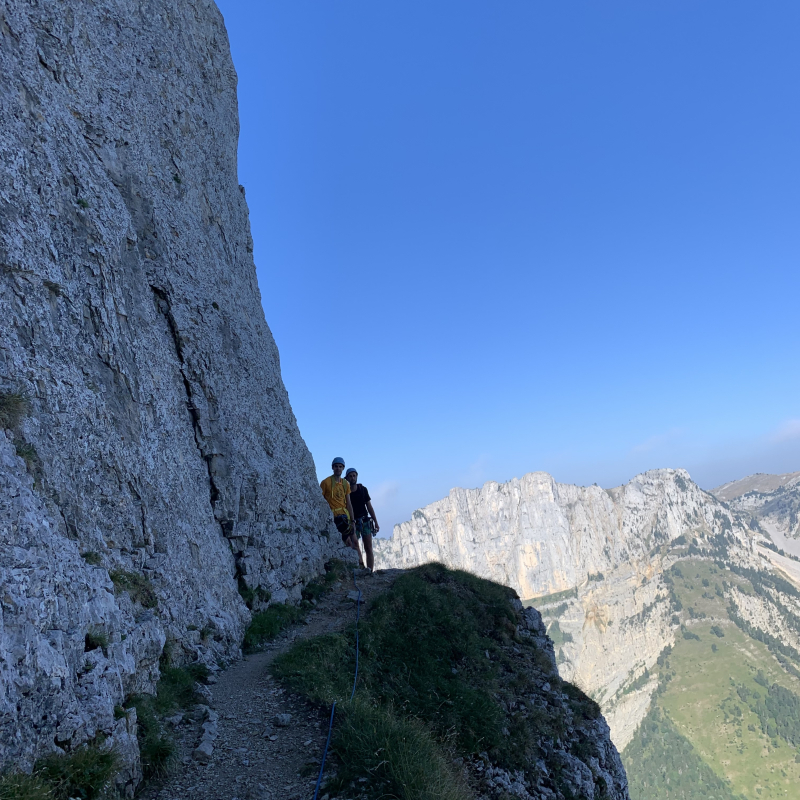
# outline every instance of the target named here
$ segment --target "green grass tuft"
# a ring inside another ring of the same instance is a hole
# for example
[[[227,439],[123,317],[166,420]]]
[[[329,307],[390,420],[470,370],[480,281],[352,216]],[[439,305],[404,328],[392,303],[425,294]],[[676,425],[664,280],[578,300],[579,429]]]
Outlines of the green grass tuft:
[[[37,775],[28,775],[20,773],[6,773],[0,777],[0,800],[50,800],[54,797],[51,788]]]
[[[103,751],[97,745],[87,745],[65,756],[50,756],[37,762],[33,771],[47,785],[51,787],[53,800],[69,800],[74,797],[89,800],[101,797],[108,788],[117,769],[119,760],[117,755],[113,750]]]
[[[199,662],[195,662],[184,667],[183,669],[197,682],[204,683],[211,673],[211,671],[206,664]]]
[[[15,445],[16,454],[24,460],[29,469],[36,467],[40,462],[35,446],[31,443],[17,441]]]
[[[30,404],[27,398],[24,394],[16,392],[0,392],[0,429],[10,428],[12,429],[16,427],[30,410]]]
[[[108,573],[117,593],[127,591],[132,601],[140,603],[145,608],[157,608],[157,597],[151,583],[145,576],[138,573],[121,570],[112,570]]]
[[[167,774],[174,762],[175,746],[172,740],[164,731],[160,719],[172,712],[191,708],[196,702],[195,683],[208,677],[210,671],[205,664],[196,663],[183,667],[163,667],[161,673],[156,695],[138,695],[130,699],[132,704],[136,708],[138,724],[138,737],[144,780],[161,777]]]
[[[309,602],[317,600],[329,590],[333,584],[339,581],[349,579],[352,568],[342,561],[337,559],[333,559],[325,564],[325,573],[307,584],[302,591],[302,596],[304,600]]]
[[[242,576],[238,577],[238,591],[245,603],[248,609],[252,611],[257,604],[261,605],[268,602],[272,594],[267,589],[259,585],[254,588],[249,587]]]
[[[86,563],[92,566],[98,566],[102,564],[102,558],[97,552],[93,551],[87,551],[80,554]]]
[[[425,565],[397,579],[392,589],[377,599],[371,608],[369,620],[361,625],[361,678],[366,689],[380,700],[433,724],[440,734],[454,731],[461,749],[471,753],[504,747],[503,714],[492,696],[500,665],[484,657],[486,652],[497,649],[498,638],[509,640],[515,629],[516,617],[510,604],[511,590],[464,573],[450,572],[440,565]],[[323,637],[301,643],[274,661],[275,674],[285,679],[292,688],[324,703],[349,698],[349,679],[354,669],[354,641],[351,629],[343,642],[342,635]]]
[[[275,604],[262,611],[254,613],[250,624],[245,634],[242,645],[244,652],[249,653],[255,652],[266,642],[272,639],[290,625],[302,618],[304,612],[299,608],[291,605]]]
[[[162,726],[154,709],[154,698],[147,696],[137,696],[131,700],[137,712],[137,734],[144,781],[160,777],[167,774],[174,761],[175,746],[172,740],[164,734]]]
[[[453,767],[452,759],[427,728],[418,720],[396,715],[391,707],[377,708],[361,701],[345,705],[335,728],[332,750],[338,757],[342,766],[335,779],[327,789],[345,791],[350,782],[369,775],[372,791],[387,797],[403,798],[407,800],[468,800],[471,794],[463,778]]]
[[[109,644],[109,641],[107,635],[104,631],[97,629],[92,629],[85,634],[85,652],[89,652],[102,647],[104,654]]]
[[[277,657],[273,663],[272,672],[279,678],[283,680],[294,690],[303,694],[314,702],[322,704],[329,704],[334,700],[341,701],[348,698],[352,687],[352,677],[354,673],[355,661],[352,637],[344,633],[331,633],[298,642],[286,653]]]
[[[563,692],[567,695],[569,704],[576,715],[585,719],[593,720],[598,718],[603,714],[598,703],[588,696],[578,687],[572,684],[564,682],[561,687]]]
[[[156,713],[164,715],[175,709],[182,709],[189,708],[196,703],[195,683],[197,682],[196,673],[188,668],[167,667],[162,669],[153,705]],[[208,675],[207,667],[205,670],[204,677]]]

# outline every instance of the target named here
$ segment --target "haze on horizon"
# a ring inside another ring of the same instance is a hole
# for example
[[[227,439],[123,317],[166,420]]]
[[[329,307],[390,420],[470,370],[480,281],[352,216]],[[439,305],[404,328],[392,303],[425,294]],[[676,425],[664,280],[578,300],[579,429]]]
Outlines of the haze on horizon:
[[[247,192],[263,307],[280,349],[283,375],[299,425],[323,478],[334,455],[342,455],[369,488],[385,535],[416,508],[441,498],[454,486],[473,487],[543,469],[562,482],[614,486],[649,468],[683,466],[704,489],[756,472],[784,473],[800,469],[800,292],[800,106],[796,103],[800,56],[796,43],[800,6],[784,0],[767,5],[738,2],[648,4],[461,0],[385,2],[305,0],[289,3],[220,0],[239,77],[240,179]]]

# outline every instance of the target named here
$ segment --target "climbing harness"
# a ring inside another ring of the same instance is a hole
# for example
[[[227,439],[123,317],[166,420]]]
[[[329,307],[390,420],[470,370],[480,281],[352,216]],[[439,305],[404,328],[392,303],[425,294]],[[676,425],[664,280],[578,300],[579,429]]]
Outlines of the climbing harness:
[[[356,571],[354,567],[353,572],[353,581],[358,593],[356,604],[357,608],[356,627],[356,648],[355,653],[356,659],[354,680],[350,700],[352,701],[355,693],[358,675],[359,663],[359,627],[361,596],[361,591],[356,580]],[[331,739],[336,704],[335,700],[332,706],[329,724],[329,728],[325,748],[323,754],[319,773],[315,788],[313,800],[317,800],[318,795],[323,775],[325,763]]]

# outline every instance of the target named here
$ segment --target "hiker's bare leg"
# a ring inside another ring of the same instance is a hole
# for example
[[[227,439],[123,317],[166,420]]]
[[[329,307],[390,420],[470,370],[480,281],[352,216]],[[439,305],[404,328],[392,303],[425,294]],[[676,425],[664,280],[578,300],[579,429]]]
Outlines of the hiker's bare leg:
[[[366,554],[367,568],[372,572],[374,568],[374,557],[372,543],[372,535],[366,534],[362,534],[363,538],[364,550]]]
[[[358,537],[353,533],[349,538],[348,542],[350,547],[356,551],[358,555],[360,564],[363,569],[364,563],[360,548],[359,543]]]

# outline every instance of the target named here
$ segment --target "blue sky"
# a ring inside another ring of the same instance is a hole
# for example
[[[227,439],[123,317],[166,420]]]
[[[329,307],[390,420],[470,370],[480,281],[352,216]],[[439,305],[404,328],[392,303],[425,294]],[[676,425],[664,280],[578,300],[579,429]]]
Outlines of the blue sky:
[[[668,3],[519,0],[220,0],[239,77],[240,181],[246,188],[265,315],[280,348],[283,376],[303,435],[324,478],[333,455],[342,455],[371,490],[383,532],[457,485],[471,487],[544,469],[560,481],[613,486],[655,466],[685,467],[705,489],[755,471],[800,471],[800,47],[800,3],[672,0]]]

